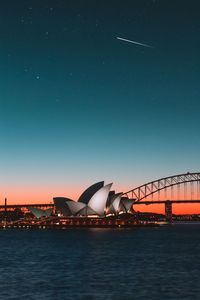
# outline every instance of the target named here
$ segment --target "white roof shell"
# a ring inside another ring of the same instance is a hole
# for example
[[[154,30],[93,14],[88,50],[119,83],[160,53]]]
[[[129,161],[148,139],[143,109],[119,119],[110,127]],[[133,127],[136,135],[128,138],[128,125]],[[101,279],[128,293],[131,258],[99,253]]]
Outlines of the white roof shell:
[[[38,208],[30,207],[29,210],[36,218],[47,217],[49,217],[51,214],[53,210],[52,208],[51,208],[44,210]]]
[[[110,206],[109,206],[107,211],[108,213],[117,214],[120,210],[120,200],[121,202],[122,193],[120,193],[113,195],[113,196],[110,202]]]
[[[73,216],[74,215],[75,215],[87,205],[84,203],[73,201],[66,201],[66,203],[70,210]]]
[[[109,192],[112,185],[112,183],[107,185],[106,185],[98,190],[92,197],[88,203],[88,206],[93,210],[100,216],[103,216],[106,207],[106,203],[108,198]]]

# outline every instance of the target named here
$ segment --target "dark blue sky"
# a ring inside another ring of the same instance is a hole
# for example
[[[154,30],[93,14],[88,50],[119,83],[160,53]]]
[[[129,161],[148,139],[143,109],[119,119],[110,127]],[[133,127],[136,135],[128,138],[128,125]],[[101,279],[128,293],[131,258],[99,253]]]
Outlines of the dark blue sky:
[[[187,171],[199,171],[199,162],[200,142],[199,135],[200,83],[200,5],[199,1],[161,1],[157,0],[119,1],[47,1],[2,0],[0,6],[0,80],[1,84],[0,93],[0,163],[1,167],[0,184],[2,194],[6,195],[11,188],[16,192],[9,197],[34,197],[28,194],[31,189],[41,191],[41,195],[49,200],[51,195],[66,190],[67,195],[80,189],[97,180],[115,181],[114,187],[124,191],[148,180]],[[117,40],[117,36],[152,45],[152,49]],[[24,190],[24,195],[17,193],[17,189]]]

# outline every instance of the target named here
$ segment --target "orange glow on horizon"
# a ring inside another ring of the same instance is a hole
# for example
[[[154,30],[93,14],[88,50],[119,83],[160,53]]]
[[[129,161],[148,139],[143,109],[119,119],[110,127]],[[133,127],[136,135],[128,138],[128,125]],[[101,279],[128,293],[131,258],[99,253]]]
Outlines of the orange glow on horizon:
[[[1,191],[1,195],[0,204],[4,206],[4,199],[7,198],[7,204],[18,204],[49,203],[53,203],[53,197],[59,196],[64,197],[71,198],[69,199],[77,200],[82,193],[90,184],[86,184],[81,186],[67,186],[60,185],[47,187],[41,186],[15,186],[11,188],[7,186],[0,186]],[[173,214],[200,214],[200,203],[193,204],[189,203],[184,204],[173,204]],[[165,210],[164,204],[154,204],[150,205],[135,205],[134,207],[135,211],[160,213],[164,214]],[[119,191],[123,191],[128,189],[117,186],[119,187],[114,188],[116,192]]]
[[[195,203],[196,204],[189,203],[183,204],[183,203],[181,204],[172,204],[172,208],[173,214],[200,214],[200,202],[199,204]],[[164,214],[165,212],[165,206],[164,204],[160,204],[144,205],[140,204],[142,205],[135,205],[134,207],[135,211],[148,212],[159,213]]]
[[[22,187],[16,186],[18,187],[13,187],[12,189],[0,187],[1,189],[1,195],[0,204],[3,205],[4,203],[5,198],[7,198],[7,204],[18,204],[49,203],[53,203],[53,197],[66,197],[75,200],[77,200],[81,193],[82,193],[81,189],[76,188],[72,188],[60,186],[48,187],[50,188],[44,187],[36,187],[30,186]]]

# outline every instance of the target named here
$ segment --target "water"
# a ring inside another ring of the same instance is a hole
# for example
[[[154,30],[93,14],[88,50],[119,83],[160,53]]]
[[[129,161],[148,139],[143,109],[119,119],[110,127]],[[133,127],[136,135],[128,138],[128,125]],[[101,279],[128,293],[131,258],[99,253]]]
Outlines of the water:
[[[69,299],[114,299],[118,300],[129,299],[149,299],[156,300],[199,299],[200,287],[200,224],[188,225],[175,225],[158,228],[124,229],[81,229],[59,230],[0,230],[0,299],[5,300],[10,299],[14,300],[33,299],[41,300],[48,299],[58,300]]]

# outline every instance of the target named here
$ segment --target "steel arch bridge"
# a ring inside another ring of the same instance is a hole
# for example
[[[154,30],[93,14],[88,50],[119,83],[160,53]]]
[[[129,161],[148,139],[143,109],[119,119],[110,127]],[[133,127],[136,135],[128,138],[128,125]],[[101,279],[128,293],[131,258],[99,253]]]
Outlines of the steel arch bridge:
[[[157,195],[157,201],[155,202],[158,202],[159,196],[161,191],[166,191],[170,189],[173,193],[173,186],[177,186],[179,191],[180,185],[184,186],[184,190],[188,189],[187,188],[187,184],[189,183],[191,187],[191,191],[194,188],[193,185],[196,181],[197,185],[197,193],[199,197],[200,195],[200,172],[197,172],[193,173],[187,172],[187,173],[175,175],[158,179],[159,180],[152,181],[135,188],[123,194],[124,196],[135,200],[134,202],[140,204],[138,203],[146,201],[148,198],[152,197],[150,201],[153,203],[154,201],[152,196]]]

